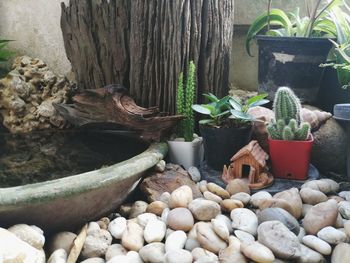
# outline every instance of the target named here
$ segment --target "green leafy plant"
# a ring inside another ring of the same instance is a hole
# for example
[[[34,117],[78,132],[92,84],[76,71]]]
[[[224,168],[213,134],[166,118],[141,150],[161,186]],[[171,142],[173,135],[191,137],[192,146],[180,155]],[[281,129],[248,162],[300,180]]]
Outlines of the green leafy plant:
[[[273,107],[275,114],[276,121],[271,123],[267,126],[267,130],[270,137],[274,140],[283,140],[294,141],[292,140],[303,141],[308,140],[310,133],[310,124],[306,122],[301,122],[300,113],[301,109],[301,105],[300,101],[297,97],[292,90],[286,87],[280,87],[275,94],[275,98]]]
[[[336,27],[337,35],[337,42],[330,40],[334,45],[334,50],[331,55],[331,60],[335,61],[335,62],[323,64],[320,66],[325,67],[330,66],[337,70],[338,79],[340,84],[343,88],[350,88],[350,17],[347,12],[350,12],[350,7],[344,2],[344,10],[338,7],[335,8],[329,13]]]
[[[265,35],[280,37],[337,37],[336,27],[332,19],[329,15],[329,12],[334,8],[344,4],[344,0],[324,0],[325,4],[321,9],[322,0],[316,0],[316,2],[311,8],[310,2],[306,0],[306,8],[308,11],[308,15],[304,17],[300,17],[299,8],[294,12],[286,13],[280,9],[271,9],[271,0],[270,0],[267,11],[256,18],[256,19],[249,28],[246,38],[246,47],[247,53],[251,56],[250,46],[252,41],[256,35],[265,31]]]
[[[208,116],[207,119],[200,120],[200,125],[206,125],[219,127],[225,124],[229,125],[230,121],[237,125],[242,125],[248,122],[254,121],[253,117],[247,113],[250,108],[263,105],[269,102],[266,98],[268,94],[262,94],[249,98],[246,102],[242,103],[230,96],[226,96],[220,99],[213,94],[210,93],[202,95],[209,100],[209,104],[196,104],[192,106],[193,110],[201,114]]]
[[[0,76],[6,73],[6,64],[11,57],[12,57],[14,53],[13,52],[8,50],[7,47],[7,46],[11,40],[1,40],[0,38]]]
[[[176,98],[176,113],[179,115],[184,115],[185,117],[178,125],[177,135],[185,138],[185,141],[193,141],[194,125],[194,114],[192,108],[192,104],[194,103],[196,88],[196,67],[193,61],[189,63],[187,76],[186,83],[184,83],[184,75],[182,71],[179,76],[178,83]]]

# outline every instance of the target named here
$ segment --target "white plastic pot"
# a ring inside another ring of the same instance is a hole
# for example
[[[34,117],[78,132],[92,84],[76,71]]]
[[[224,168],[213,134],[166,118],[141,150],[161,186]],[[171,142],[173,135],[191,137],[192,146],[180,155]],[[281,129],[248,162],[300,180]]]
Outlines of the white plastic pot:
[[[176,164],[183,166],[186,170],[190,167],[194,166],[198,167],[203,160],[204,159],[203,140],[200,136],[191,142],[177,141],[168,141],[170,162]]]

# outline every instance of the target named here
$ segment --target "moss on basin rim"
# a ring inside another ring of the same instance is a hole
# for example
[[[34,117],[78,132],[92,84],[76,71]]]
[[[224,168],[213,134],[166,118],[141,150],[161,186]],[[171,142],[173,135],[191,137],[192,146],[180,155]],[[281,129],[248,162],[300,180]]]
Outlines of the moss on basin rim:
[[[0,226],[7,226],[19,223],[35,224],[43,228],[47,231],[52,231],[62,229],[72,229],[86,222],[107,214],[117,208],[134,188],[139,179],[143,176],[144,172],[159,162],[167,154],[167,145],[163,143],[153,144],[144,152],[130,159],[105,168],[59,179],[39,183],[7,188],[0,188]]]

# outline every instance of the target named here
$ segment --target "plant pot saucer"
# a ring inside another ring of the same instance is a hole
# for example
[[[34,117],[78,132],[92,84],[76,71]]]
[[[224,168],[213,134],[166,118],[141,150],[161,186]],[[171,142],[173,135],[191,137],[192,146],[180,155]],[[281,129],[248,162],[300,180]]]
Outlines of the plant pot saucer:
[[[318,169],[314,166],[311,163],[309,167],[308,177],[305,181],[303,180],[296,180],[284,179],[274,178],[274,181],[272,185],[263,189],[263,190],[273,194],[295,187],[300,189],[301,185],[305,183],[306,180],[315,180],[319,179],[320,175]],[[199,168],[202,176],[202,180],[205,180],[209,182],[212,182],[226,189],[226,183],[221,179],[222,171],[218,171],[214,170],[207,166],[207,165],[204,161]],[[262,189],[253,189],[250,192],[255,193]]]

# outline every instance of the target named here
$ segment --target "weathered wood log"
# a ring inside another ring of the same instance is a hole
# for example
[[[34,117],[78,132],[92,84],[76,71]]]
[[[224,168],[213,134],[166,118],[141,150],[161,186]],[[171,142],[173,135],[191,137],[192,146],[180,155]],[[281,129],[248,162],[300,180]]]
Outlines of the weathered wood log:
[[[102,88],[91,90],[86,90],[78,94],[73,97],[73,104],[53,104],[56,109],[67,121],[76,126],[80,127],[89,125],[90,126],[104,127],[108,124],[114,124],[120,127],[124,127],[131,131],[137,131],[142,139],[155,141],[159,141],[161,137],[180,121],[184,117],[179,115],[173,116],[167,116],[159,111],[158,107],[146,108],[139,107],[132,98],[127,95],[127,90],[121,85],[110,85]]]
[[[157,105],[164,111],[175,113],[175,96],[179,73],[187,71],[186,67],[191,59],[198,65],[198,85],[197,98],[201,101],[201,93],[211,92],[221,96],[226,95],[228,91],[229,63],[233,32],[234,0],[92,0],[70,0],[69,6],[62,3],[62,11],[61,24],[67,56],[71,63],[79,87],[86,89],[92,89],[115,83],[121,83],[126,87],[137,103],[145,107]]]

